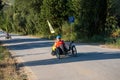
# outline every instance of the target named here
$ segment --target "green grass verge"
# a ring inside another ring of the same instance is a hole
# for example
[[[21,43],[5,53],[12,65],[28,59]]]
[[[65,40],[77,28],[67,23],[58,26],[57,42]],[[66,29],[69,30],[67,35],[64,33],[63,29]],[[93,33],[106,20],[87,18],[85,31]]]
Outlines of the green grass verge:
[[[106,45],[111,48],[116,48],[120,49],[120,37],[116,38],[107,38],[106,41]]]

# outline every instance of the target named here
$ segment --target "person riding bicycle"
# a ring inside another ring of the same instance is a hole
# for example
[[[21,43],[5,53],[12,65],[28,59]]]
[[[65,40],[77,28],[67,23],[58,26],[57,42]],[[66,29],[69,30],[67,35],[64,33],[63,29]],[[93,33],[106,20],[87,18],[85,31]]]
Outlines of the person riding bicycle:
[[[54,51],[55,53],[56,48],[62,49],[61,50],[64,54],[66,50],[65,43],[61,38],[62,37],[58,35],[56,38],[56,40],[52,48],[52,53],[55,54]]]

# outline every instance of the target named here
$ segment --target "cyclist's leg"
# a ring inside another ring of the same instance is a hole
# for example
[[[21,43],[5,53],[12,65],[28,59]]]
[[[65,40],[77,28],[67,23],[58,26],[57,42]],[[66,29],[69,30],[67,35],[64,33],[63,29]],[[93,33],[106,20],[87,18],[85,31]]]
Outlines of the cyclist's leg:
[[[64,44],[63,43],[60,47],[64,55],[65,53],[66,55],[66,49]]]

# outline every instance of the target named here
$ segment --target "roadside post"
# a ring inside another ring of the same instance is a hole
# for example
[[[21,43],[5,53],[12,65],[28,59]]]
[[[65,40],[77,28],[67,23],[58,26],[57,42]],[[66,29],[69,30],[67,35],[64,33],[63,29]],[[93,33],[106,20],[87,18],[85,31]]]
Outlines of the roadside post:
[[[52,35],[53,36],[48,37],[51,38],[53,39],[55,35],[55,31],[50,22],[49,21],[48,19],[47,21],[50,31]]]
[[[70,29],[71,32],[70,41],[72,41],[72,33],[73,31],[72,26],[73,28],[72,24],[73,24],[75,20],[74,16],[70,16],[68,19],[68,20],[70,24],[71,29],[70,27],[71,31]]]

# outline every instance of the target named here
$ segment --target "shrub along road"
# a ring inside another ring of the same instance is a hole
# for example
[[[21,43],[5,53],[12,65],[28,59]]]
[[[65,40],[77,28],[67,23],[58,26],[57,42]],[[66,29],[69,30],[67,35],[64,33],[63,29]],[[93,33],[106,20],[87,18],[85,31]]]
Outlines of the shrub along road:
[[[12,53],[12,54],[14,57],[19,59],[20,61],[19,65],[24,63],[24,67],[26,67],[28,74],[29,72],[29,78],[30,76],[31,80],[119,80],[120,78],[120,50],[116,49],[101,48],[99,45],[80,44],[77,44],[78,57],[66,57],[62,59],[56,59],[56,57],[51,55],[50,53],[51,51],[51,47],[53,43],[53,41],[52,40],[48,40],[37,38],[32,38],[27,36],[23,36],[13,35],[11,40],[5,40],[3,36],[1,37],[0,38],[4,44]]]

